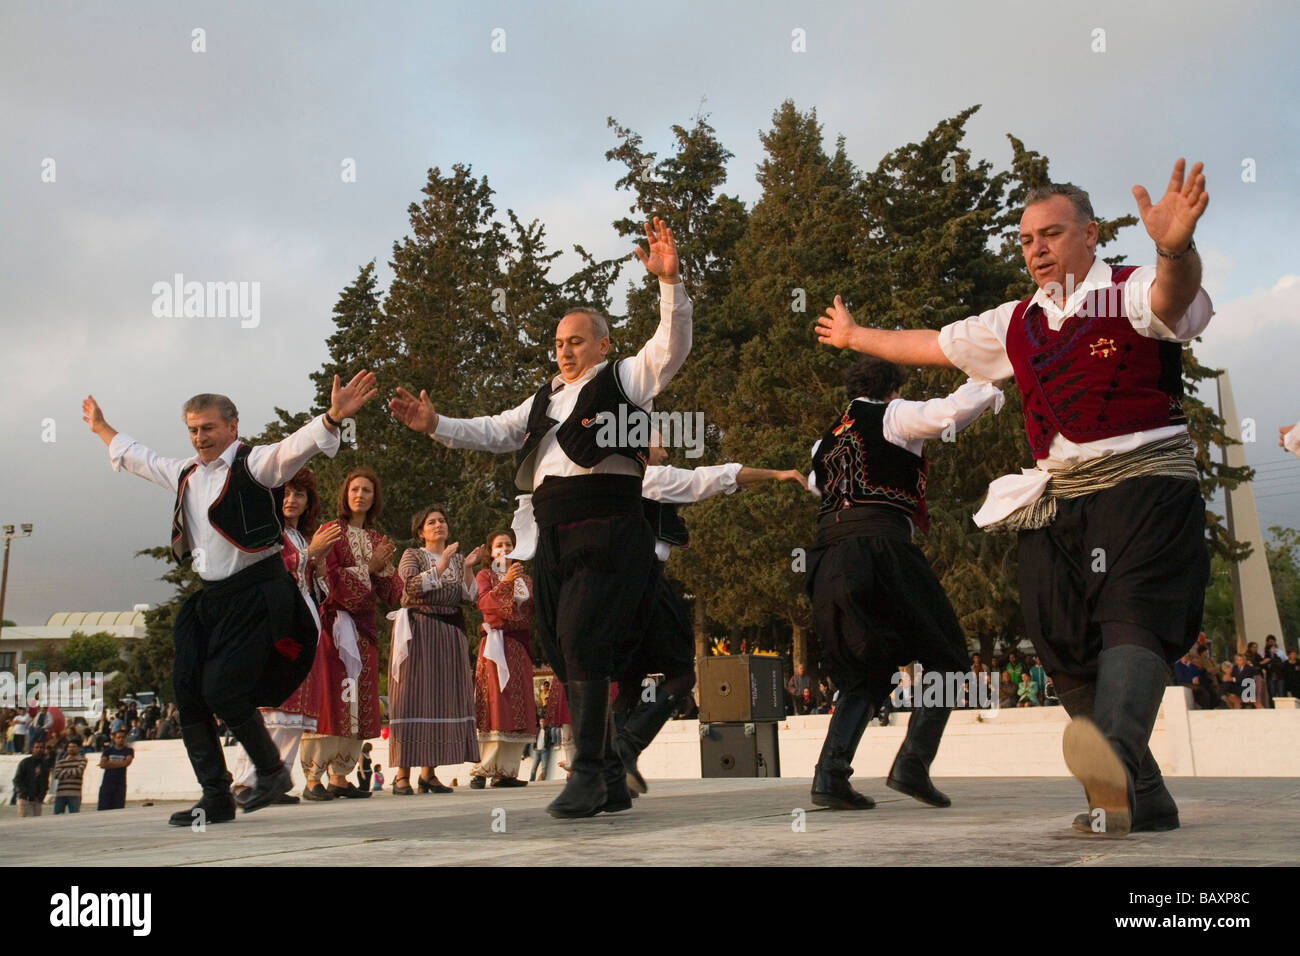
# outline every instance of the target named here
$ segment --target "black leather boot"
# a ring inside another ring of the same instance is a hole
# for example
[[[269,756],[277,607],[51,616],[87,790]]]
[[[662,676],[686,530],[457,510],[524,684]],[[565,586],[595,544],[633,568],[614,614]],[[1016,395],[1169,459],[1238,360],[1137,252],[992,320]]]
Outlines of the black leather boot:
[[[649,745],[683,700],[684,695],[659,694],[653,702],[641,702],[628,717],[624,725],[618,729],[614,744],[615,750],[625,769],[626,787],[638,793],[648,792],[648,787],[637,766],[638,757]]]
[[[865,810],[875,807],[874,800],[856,791],[848,782],[853,769],[850,763],[872,714],[871,700],[865,690],[859,689],[841,693],[827,730],[827,734],[815,770],[811,791],[812,802],[816,805],[838,810]]]
[[[256,769],[256,781],[252,790],[240,804],[245,813],[252,812],[276,802],[293,787],[291,773],[284,765],[277,748],[266,729],[259,711],[253,709],[252,716],[239,725],[228,724],[230,731],[244,748]]]
[[[565,689],[571,714],[575,748],[575,755],[566,784],[562,792],[546,809],[553,817],[565,819],[589,817],[598,814],[608,799],[604,779],[606,749],[609,737],[608,720],[610,705],[608,679],[566,682]]]
[[[616,745],[621,725],[625,723],[625,714],[616,715],[611,712],[609,719],[609,730],[610,736],[607,742],[602,775],[606,790],[606,800],[599,811],[605,813],[613,813],[632,809],[632,798],[627,781],[628,775]]]
[[[1159,766],[1148,746],[1138,767],[1134,797],[1135,806],[1130,832],[1160,832],[1178,829],[1180,825],[1177,804],[1165,785]],[[1062,706],[1072,718],[1079,717],[1093,718],[1096,684],[1088,682],[1058,695]],[[1080,813],[1073,819],[1072,828],[1085,833],[1092,833],[1090,813]]]
[[[236,804],[230,792],[232,778],[227,770],[220,742],[214,724],[210,721],[181,727],[181,736],[196,777],[203,790],[201,798],[193,807],[171,814],[169,825],[189,827],[197,821],[202,825],[233,821],[236,814]]]
[[[1063,738],[1063,752],[1068,768],[1083,785],[1089,801],[1088,832],[1112,837],[1123,836],[1132,831],[1136,816],[1136,786],[1169,674],[1164,659],[1153,651],[1137,645],[1122,645],[1103,650],[1099,660],[1092,720],[1082,716],[1071,720]],[[1153,823],[1168,819],[1168,808],[1152,800]]]
[[[949,807],[952,801],[934,786],[929,775],[929,768],[936,754],[951,711],[947,708],[929,707],[912,707],[905,739],[896,757],[886,782],[888,787],[935,807]]]

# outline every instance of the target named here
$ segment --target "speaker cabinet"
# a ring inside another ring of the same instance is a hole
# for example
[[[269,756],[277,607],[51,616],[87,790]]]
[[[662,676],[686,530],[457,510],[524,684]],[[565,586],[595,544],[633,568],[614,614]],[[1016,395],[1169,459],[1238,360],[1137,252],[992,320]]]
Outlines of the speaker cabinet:
[[[731,655],[703,658],[700,665],[699,716],[700,723],[731,722],[753,722],[779,720],[785,717],[785,685],[781,658],[752,655]]]
[[[773,722],[746,722],[742,723],[716,723],[700,725],[702,778],[730,777],[780,777],[777,724]]]

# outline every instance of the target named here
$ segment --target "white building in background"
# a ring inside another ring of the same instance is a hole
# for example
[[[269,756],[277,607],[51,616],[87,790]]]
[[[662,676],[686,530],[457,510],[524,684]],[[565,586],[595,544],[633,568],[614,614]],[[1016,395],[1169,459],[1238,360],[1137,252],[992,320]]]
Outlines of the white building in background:
[[[130,611],[86,612],[59,612],[52,614],[43,626],[14,625],[0,628],[0,671],[16,672],[19,665],[30,665],[34,654],[39,663],[39,647],[43,642],[68,640],[76,631],[84,634],[107,633],[117,638],[141,639],[146,635],[145,613],[151,606],[147,604],[138,604]]]

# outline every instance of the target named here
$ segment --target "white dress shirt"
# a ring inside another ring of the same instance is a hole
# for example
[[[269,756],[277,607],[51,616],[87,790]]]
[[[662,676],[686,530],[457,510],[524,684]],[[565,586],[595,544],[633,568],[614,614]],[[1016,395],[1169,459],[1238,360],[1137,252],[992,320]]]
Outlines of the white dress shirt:
[[[738,489],[737,476],[743,466],[739,463],[729,463],[721,465],[697,467],[693,469],[685,469],[668,466],[651,466],[646,468],[642,484],[642,497],[665,503],[693,503],[721,494],[732,494]],[[656,538],[655,546],[656,556],[661,562],[667,562],[671,552],[671,544]]]
[[[1059,433],[1054,436],[1046,458],[1038,460],[1034,469],[1023,469],[1021,474],[1000,477],[990,485],[988,497],[974,519],[981,528],[1038,499],[1049,481],[1049,472],[1132,450],[1188,431],[1185,425],[1170,425],[1079,444]],[[939,345],[949,360],[968,374],[998,381],[1015,376],[1006,348],[1006,337],[1017,302],[1009,302],[978,315],[949,324],[939,332]],[[1213,314],[1212,302],[1201,288],[1186,312],[1175,321],[1172,329],[1150,309],[1150,290],[1156,278],[1156,267],[1145,266],[1135,269],[1124,283],[1124,306],[1131,325],[1142,336],[1168,341],[1187,342],[1204,332]],[[1098,256],[1083,281],[1060,308],[1039,288],[1030,302],[1041,307],[1051,330],[1059,331],[1090,295],[1111,285],[1111,267]]]
[[[885,440],[920,457],[925,440],[941,437],[951,429],[951,435],[963,430],[990,407],[996,414],[1000,412],[1005,400],[1002,390],[990,382],[970,379],[948,396],[922,401],[895,399],[888,403],[882,420],[882,429]],[[820,495],[814,471],[809,474],[809,492]],[[860,396],[857,400],[879,405],[884,402]],[[812,447],[811,456],[815,458],[821,442],[820,438]]]
[[[279,551],[279,542],[251,554],[241,551],[220,535],[209,522],[207,512],[225,487],[237,448],[235,441],[213,462],[204,465],[196,455],[186,459],[164,458],[122,432],[118,432],[109,445],[110,462],[115,471],[126,470],[175,493],[182,470],[192,463],[198,465],[189,476],[183,498],[185,537],[182,548],[194,552],[194,568],[205,582],[223,580]],[[340,436],[327,428],[321,415],[280,442],[252,448],[247,459],[249,471],[258,483],[268,488],[279,487],[288,481],[319,451],[333,458],[340,446]]]
[[[631,358],[617,362],[616,373],[627,397],[647,412],[653,409],[652,401],[684,363],[692,345],[692,305],[683,285],[660,282],[661,320],[652,338]],[[566,455],[555,437],[559,425],[572,413],[580,391],[608,362],[601,362],[586,371],[577,381],[567,383],[558,375],[553,378],[547,414],[558,423],[543,436],[533,459],[533,490],[548,476],[567,477],[590,474],[641,474],[638,464],[621,455],[610,455],[590,469],[579,466]],[[517,450],[523,446],[534,396],[529,396],[522,404],[496,415],[459,419],[440,416],[433,437],[450,448],[466,448],[499,453]]]

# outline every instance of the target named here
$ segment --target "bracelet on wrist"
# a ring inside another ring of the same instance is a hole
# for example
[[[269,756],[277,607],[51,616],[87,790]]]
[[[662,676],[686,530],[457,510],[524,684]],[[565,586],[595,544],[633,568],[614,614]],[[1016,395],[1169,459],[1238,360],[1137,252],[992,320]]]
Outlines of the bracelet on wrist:
[[[1194,239],[1189,242],[1188,247],[1181,252],[1173,253],[1164,250],[1158,245],[1156,245],[1156,252],[1159,257],[1171,260],[1178,260],[1197,253]]]
[[[324,417],[327,423],[336,429],[341,428],[341,422],[332,418],[328,410],[324,413]]]

